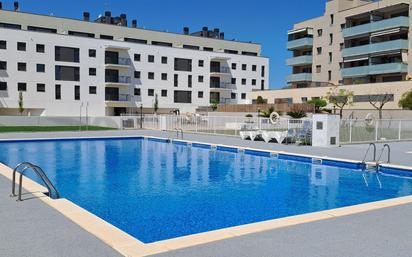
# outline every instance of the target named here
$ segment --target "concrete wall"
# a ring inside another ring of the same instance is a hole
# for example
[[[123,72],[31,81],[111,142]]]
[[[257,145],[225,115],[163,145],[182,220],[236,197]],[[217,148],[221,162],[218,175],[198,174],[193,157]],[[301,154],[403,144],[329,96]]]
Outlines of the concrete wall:
[[[15,116],[0,116],[0,126],[73,126],[86,125],[86,120],[84,116],[80,122],[80,117],[37,117]],[[121,117],[88,117],[88,125],[92,125],[106,127],[117,128],[121,128]]]

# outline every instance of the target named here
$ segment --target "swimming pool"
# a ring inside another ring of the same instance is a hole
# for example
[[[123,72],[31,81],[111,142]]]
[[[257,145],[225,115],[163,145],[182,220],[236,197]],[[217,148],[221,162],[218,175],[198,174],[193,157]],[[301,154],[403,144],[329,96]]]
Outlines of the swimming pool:
[[[274,157],[270,153],[250,150],[239,153],[237,149],[228,147],[212,148],[208,145],[195,143],[188,145],[182,142],[167,143],[163,140],[155,139],[132,138],[128,139],[59,140],[37,141],[9,142],[0,142],[0,161],[12,167],[24,160],[40,165],[58,189],[62,197],[66,198],[140,240],[146,243],[245,224],[375,201],[404,196],[412,194],[412,180],[396,176],[362,171],[357,164],[353,164],[325,161],[321,164],[312,163],[312,158],[281,155]]]

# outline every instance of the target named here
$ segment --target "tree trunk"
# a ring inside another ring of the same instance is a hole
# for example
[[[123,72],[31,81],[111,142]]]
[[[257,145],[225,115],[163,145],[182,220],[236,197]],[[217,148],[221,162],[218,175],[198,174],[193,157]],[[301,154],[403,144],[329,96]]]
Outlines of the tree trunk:
[[[341,120],[343,116],[343,109],[342,107],[339,111],[340,116]]]
[[[382,109],[380,109],[378,110],[379,114],[379,119],[382,120]]]

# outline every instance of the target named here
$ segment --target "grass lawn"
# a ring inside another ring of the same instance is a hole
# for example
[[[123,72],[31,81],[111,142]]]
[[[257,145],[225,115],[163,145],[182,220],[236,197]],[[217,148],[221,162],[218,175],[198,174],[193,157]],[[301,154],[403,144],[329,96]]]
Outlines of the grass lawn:
[[[0,133],[21,132],[52,132],[71,131],[79,131],[80,127],[78,126],[0,126]],[[81,130],[84,131],[88,130],[91,131],[112,130],[117,130],[114,128],[95,126],[88,126],[86,129],[86,126],[81,126]]]

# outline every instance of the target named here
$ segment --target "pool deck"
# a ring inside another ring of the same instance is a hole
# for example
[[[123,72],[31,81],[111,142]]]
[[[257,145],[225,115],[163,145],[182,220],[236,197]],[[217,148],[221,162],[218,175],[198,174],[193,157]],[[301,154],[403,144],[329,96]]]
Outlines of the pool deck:
[[[157,256],[306,256],[410,256],[412,236],[412,204],[407,204],[382,209],[303,224],[231,238],[189,248],[168,252]],[[9,197],[11,184],[9,180],[0,175],[0,256],[121,256],[117,252],[41,201],[35,198],[20,203]],[[337,148],[319,148],[289,145],[288,146],[258,142],[243,141],[237,138],[232,137],[186,134],[183,139],[194,141],[216,144],[221,144],[289,152],[358,160],[362,160],[368,145],[350,145]],[[13,139],[77,137],[126,136],[137,136],[142,135],[175,138],[177,133],[141,130],[143,131],[108,131],[86,132],[26,133],[0,134],[0,139]],[[401,143],[390,143],[392,150],[392,162],[401,165],[412,166],[412,147],[412,141]],[[378,154],[381,147],[378,145]]]

